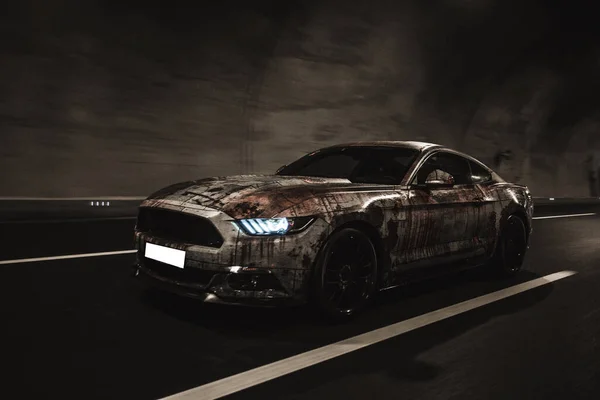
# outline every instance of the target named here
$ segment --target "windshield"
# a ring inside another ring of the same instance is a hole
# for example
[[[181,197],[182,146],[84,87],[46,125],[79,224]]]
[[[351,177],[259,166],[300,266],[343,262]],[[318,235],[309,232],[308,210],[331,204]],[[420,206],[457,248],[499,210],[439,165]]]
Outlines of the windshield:
[[[330,148],[313,152],[282,168],[276,175],[291,176],[306,176],[330,178],[343,178],[355,183],[399,184],[418,154],[418,150],[399,147],[368,147],[344,147]]]

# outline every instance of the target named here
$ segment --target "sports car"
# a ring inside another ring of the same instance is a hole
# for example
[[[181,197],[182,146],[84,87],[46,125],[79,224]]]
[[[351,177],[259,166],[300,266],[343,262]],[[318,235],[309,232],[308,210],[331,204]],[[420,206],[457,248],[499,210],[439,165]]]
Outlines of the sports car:
[[[135,275],[165,290],[211,303],[264,306],[274,306],[309,303],[331,318],[348,318],[363,309],[377,292],[429,277],[479,265],[503,276],[513,276],[521,269],[532,231],[533,201],[527,186],[507,182],[475,158],[440,145],[410,141],[378,141],[341,144],[314,151],[281,168],[273,175],[246,175],[208,178],[178,183],[157,191],[141,203],[134,234],[137,252]]]

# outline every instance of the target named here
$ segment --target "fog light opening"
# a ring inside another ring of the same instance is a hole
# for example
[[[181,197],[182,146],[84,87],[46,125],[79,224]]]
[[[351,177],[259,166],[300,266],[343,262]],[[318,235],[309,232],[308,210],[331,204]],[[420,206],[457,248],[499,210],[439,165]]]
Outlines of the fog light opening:
[[[275,290],[283,289],[277,278],[271,274],[263,273],[257,274],[245,273],[231,274],[228,277],[227,282],[231,289],[235,290],[252,291]]]

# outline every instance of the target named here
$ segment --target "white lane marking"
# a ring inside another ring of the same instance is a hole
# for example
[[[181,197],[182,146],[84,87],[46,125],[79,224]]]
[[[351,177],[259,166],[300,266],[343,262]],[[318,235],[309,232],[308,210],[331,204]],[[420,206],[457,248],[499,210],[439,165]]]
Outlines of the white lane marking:
[[[576,274],[576,271],[561,271],[466,301],[397,323],[338,342],[244,372],[176,394],[164,398],[164,400],[211,400],[220,398],[300,370],[363,348],[408,332],[466,312],[523,292],[527,291]]]
[[[580,214],[574,214],[562,215],[546,216],[532,217],[532,219],[536,220],[543,219],[547,219],[564,218],[575,217],[592,216],[597,214],[595,213],[584,213]]]
[[[26,263],[57,260],[70,259],[93,257],[109,256],[114,255],[129,254],[137,252],[137,250],[123,250],[121,251],[115,251],[105,252],[91,253],[68,255],[54,256],[46,257],[32,258],[22,259],[4,260],[0,261],[0,265],[16,264],[21,263]]]
[[[52,198],[54,197],[0,197],[0,201],[92,201],[127,201],[140,200],[144,200],[148,197],[130,196],[99,196],[95,197],[63,197],[65,198],[58,197]]]

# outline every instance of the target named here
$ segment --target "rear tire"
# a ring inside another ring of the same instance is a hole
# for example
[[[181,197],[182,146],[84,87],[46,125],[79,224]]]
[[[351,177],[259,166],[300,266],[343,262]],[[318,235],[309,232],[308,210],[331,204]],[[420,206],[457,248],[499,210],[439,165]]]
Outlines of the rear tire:
[[[344,228],[331,235],[320,252],[316,264],[312,284],[314,305],[329,321],[340,322],[349,319],[365,308],[375,292],[377,287],[378,268],[376,251],[369,237],[359,230],[352,228]]]
[[[514,277],[522,268],[527,247],[527,234],[525,224],[521,218],[515,215],[510,215],[502,226],[495,252],[491,262],[494,272],[502,277]]]

